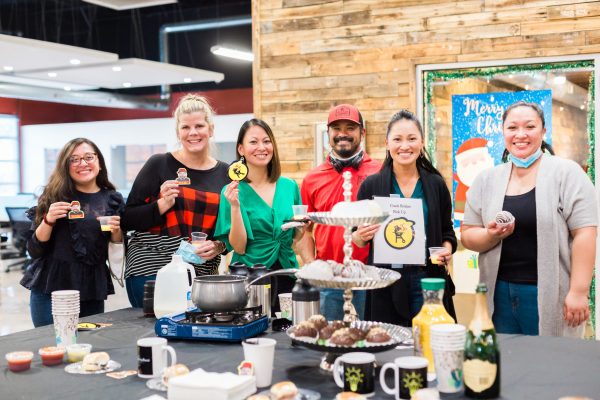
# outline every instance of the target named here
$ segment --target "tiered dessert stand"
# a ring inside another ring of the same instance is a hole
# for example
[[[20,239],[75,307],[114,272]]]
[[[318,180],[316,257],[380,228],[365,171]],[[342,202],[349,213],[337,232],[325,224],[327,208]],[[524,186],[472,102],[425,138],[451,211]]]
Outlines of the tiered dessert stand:
[[[320,367],[325,370],[331,371],[333,363],[339,354],[356,351],[377,352],[384,351],[395,347],[401,343],[411,340],[411,331],[407,328],[390,324],[367,321],[359,321],[358,315],[352,302],[353,296],[352,290],[367,290],[383,288],[391,285],[401,277],[400,273],[389,269],[383,269],[372,266],[365,265],[360,261],[352,259],[352,229],[363,224],[376,224],[387,220],[388,214],[373,216],[348,216],[342,217],[333,215],[329,212],[317,212],[307,214],[313,222],[326,225],[344,226],[344,267],[351,266],[372,270],[377,272],[378,279],[360,278],[344,278],[337,280],[316,279],[312,277],[303,275],[301,270],[295,275],[311,285],[321,288],[344,289],[344,299],[344,322],[351,327],[366,328],[372,325],[376,325],[386,329],[393,339],[388,343],[362,347],[350,347],[321,345],[313,341],[292,338],[293,343],[315,350],[327,352],[321,362]],[[351,173],[347,170],[343,175],[344,202],[351,202]]]

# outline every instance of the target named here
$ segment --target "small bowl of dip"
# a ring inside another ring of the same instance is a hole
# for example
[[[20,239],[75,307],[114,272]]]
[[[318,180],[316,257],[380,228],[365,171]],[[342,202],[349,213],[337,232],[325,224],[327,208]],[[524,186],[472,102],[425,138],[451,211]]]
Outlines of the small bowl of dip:
[[[42,360],[42,364],[46,366],[51,366],[61,364],[63,360],[65,353],[65,349],[61,347],[49,346],[51,347],[46,347],[39,349],[39,354]]]
[[[15,372],[21,372],[30,369],[31,363],[33,356],[33,352],[27,351],[14,351],[16,352],[6,353],[5,357],[8,363],[8,367],[10,371]]]
[[[85,356],[91,352],[92,346],[91,344],[81,343],[77,343],[75,344],[71,344],[66,347],[67,356],[67,360],[69,363],[73,363],[77,362],[82,361]]]

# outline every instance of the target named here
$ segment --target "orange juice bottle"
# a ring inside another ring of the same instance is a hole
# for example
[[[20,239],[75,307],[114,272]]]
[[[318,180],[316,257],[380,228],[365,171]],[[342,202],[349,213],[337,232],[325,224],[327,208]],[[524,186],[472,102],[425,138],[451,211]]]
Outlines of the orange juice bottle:
[[[430,343],[430,326],[436,324],[451,324],[455,322],[445,309],[442,302],[445,284],[445,280],[440,278],[423,278],[421,283],[424,299],[424,303],[421,310],[412,320],[412,326],[414,342],[415,355],[427,358],[429,363],[428,368],[428,372],[435,372],[432,349]]]

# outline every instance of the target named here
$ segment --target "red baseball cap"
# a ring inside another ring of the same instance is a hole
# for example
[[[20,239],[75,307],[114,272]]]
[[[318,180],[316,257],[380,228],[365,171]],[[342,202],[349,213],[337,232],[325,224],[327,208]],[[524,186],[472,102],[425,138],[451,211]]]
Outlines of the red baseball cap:
[[[332,108],[330,111],[327,124],[328,126],[334,122],[341,120],[346,120],[354,122],[359,125],[363,127],[363,120],[362,116],[359,111],[355,106],[348,104],[341,104]]]

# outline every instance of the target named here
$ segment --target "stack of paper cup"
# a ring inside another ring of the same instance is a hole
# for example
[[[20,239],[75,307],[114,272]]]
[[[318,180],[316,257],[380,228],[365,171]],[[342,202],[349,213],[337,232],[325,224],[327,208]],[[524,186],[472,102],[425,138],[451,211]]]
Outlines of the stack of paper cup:
[[[430,332],[431,344],[438,384],[437,388],[442,393],[455,393],[463,390],[463,370],[464,350],[466,335],[466,330],[465,326],[458,324],[439,324],[431,326]]]
[[[79,319],[80,305],[80,294],[78,290],[63,290],[52,292],[51,296],[52,304],[52,310],[57,346],[64,347],[77,342],[77,327]]]

